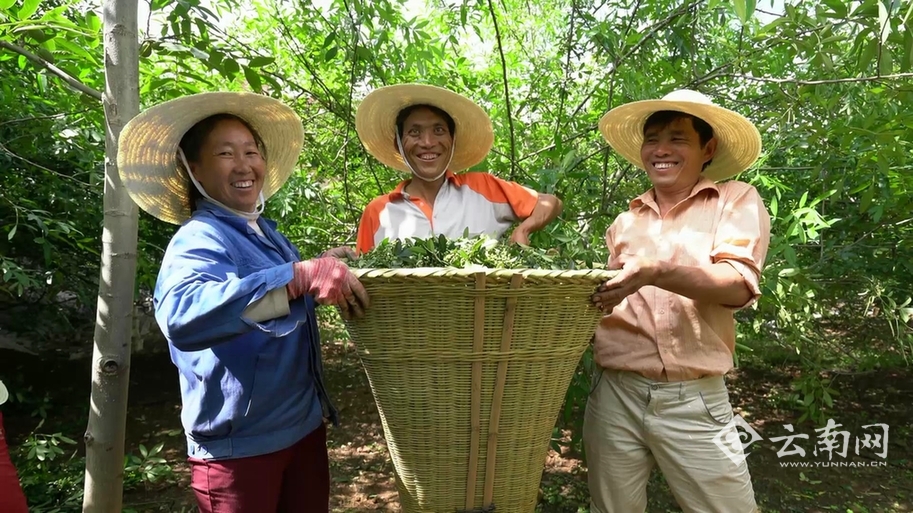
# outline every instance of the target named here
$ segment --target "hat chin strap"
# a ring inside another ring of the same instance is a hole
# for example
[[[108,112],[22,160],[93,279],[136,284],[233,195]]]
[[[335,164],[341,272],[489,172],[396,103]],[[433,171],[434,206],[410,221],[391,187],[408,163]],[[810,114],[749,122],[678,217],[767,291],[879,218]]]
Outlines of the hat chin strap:
[[[438,175],[432,178],[426,178],[416,173],[405,154],[403,147],[399,130],[396,131],[396,140],[399,152],[404,162],[413,175],[421,180],[428,182],[433,182],[445,175],[452,161],[455,151],[455,135],[452,136],[451,149],[451,154],[447,164],[442,172]]]
[[[265,206],[265,200],[261,189],[258,196],[258,205],[253,212],[244,212],[227,206],[211,197],[193,175],[189,164],[182,149],[179,146],[178,153],[182,163],[191,181],[203,197],[215,204],[232,212],[244,218],[255,222],[260,216],[264,210]]]

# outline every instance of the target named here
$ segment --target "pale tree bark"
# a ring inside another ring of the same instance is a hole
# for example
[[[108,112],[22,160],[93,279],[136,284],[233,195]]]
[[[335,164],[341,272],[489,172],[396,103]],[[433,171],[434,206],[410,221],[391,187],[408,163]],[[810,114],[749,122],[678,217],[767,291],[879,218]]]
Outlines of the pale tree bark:
[[[84,512],[99,513],[119,513],[122,509],[125,430],[128,394],[137,240],[137,207],[128,195],[119,178],[116,162],[118,138],[124,125],[139,112],[139,85],[137,23],[137,0],[103,0],[105,70],[106,84],[102,100],[106,119],[106,140],[103,243],[93,358],[90,410],[86,435],[86,462]]]

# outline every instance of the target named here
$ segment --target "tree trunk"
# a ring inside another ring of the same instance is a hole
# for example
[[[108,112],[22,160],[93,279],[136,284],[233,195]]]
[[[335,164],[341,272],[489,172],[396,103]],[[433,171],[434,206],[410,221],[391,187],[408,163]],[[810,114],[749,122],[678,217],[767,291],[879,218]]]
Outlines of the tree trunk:
[[[84,512],[119,513],[122,508],[125,428],[128,396],[138,221],[137,208],[122,185],[116,165],[118,138],[124,125],[139,112],[139,84],[136,0],[105,0],[103,4],[105,71],[106,83],[103,100],[106,122],[106,141],[103,245],[94,343],[90,411],[85,439],[86,447],[86,462]]]

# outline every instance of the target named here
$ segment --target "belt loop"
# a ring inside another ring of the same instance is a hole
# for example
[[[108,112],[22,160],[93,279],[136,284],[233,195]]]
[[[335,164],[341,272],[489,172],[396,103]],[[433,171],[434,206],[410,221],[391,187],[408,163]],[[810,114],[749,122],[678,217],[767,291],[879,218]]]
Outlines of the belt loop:
[[[685,382],[683,381],[679,383],[680,387],[679,396],[679,400],[681,401],[685,399]]]

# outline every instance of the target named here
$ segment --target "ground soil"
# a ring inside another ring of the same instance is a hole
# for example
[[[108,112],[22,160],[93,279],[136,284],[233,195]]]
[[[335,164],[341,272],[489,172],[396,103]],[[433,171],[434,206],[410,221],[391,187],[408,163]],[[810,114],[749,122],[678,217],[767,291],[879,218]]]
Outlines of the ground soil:
[[[834,385],[840,392],[830,416],[850,435],[847,457],[833,456],[833,462],[843,462],[843,466],[825,466],[827,453],[811,454],[819,437],[814,425],[796,422],[799,415],[787,401],[794,369],[746,367],[733,372],[729,380],[733,405],[764,438],[750,446],[748,461],[760,507],[763,512],[913,512],[913,379],[913,369],[907,368],[839,376]],[[392,466],[386,451],[381,423],[364,373],[350,346],[340,342],[326,344],[325,355],[328,385],[343,418],[342,425],[329,431],[333,511],[346,512],[399,510]],[[180,400],[176,373],[166,353],[138,355],[132,361],[127,433],[127,453],[139,454],[139,444],[150,447],[162,441],[165,445],[163,454],[175,472],[171,482],[141,485],[125,493],[125,510],[140,512],[174,512],[194,510],[184,458],[184,445],[179,418]],[[43,404],[47,419],[37,432],[48,433],[60,432],[79,441],[85,428],[89,390],[89,362],[86,358],[70,359],[68,351],[37,356],[0,350],[0,378],[27,394],[27,402],[3,406],[9,440],[15,446],[37,427],[40,415],[34,404]],[[588,512],[586,469],[579,454],[566,450],[561,454],[551,450],[544,462],[539,512]],[[881,459],[870,450],[854,454],[855,439],[867,432],[862,426],[881,422],[890,425],[887,458]],[[660,473],[655,471],[648,488],[649,512],[680,512]],[[809,434],[806,457],[777,456],[782,444],[768,440],[786,434],[784,424],[796,425],[798,433]],[[807,462],[811,467],[785,467],[784,461]]]

